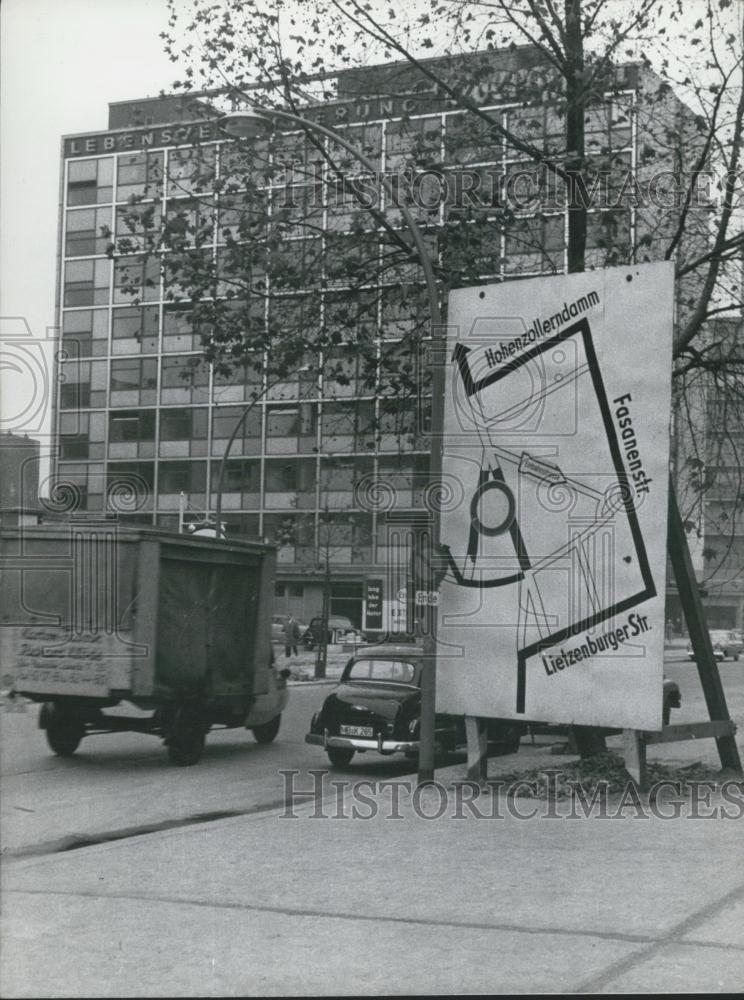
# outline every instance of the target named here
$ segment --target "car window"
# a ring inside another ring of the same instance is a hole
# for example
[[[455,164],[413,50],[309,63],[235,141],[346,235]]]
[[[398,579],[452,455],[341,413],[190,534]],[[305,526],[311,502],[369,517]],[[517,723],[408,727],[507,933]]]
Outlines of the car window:
[[[361,680],[390,681],[402,683],[412,683],[416,673],[414,664],[407,661],[400,661],[396,660],[363,658],[357,660],[352,664],[348,675],[348,679]]]

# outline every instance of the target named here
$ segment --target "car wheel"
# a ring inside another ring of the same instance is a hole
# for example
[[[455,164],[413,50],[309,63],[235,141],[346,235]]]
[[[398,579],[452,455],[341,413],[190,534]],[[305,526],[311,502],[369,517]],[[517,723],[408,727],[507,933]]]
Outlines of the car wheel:
[[[71,711],[58,703],[53,702],[44,704],[42,711],[42,721],[45,727],[47,741],[50,748],[56,755],[63,757],[70,757],[75,753],[85,733],[85,726],[82,720]]]
[[[331,765],[335,767],[343,767],[350,764],[355,754],[355,750],[341,747],[330,747],[326,750]]]
[[[278,734],[281,722],[281,713],[268,722],[258,726],[252,727],[252,732],[257,742],[261,744],[267,744],[272,742]]]
[[[733,660],[738,663],[740,656],[741,655],[737,652],[733,654]]]

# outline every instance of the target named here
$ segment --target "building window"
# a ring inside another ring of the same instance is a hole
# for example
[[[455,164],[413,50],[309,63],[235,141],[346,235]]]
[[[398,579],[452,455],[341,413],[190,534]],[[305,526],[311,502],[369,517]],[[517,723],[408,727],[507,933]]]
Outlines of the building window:
[[[324,403],[321,420],[322,440],[321,448],[325,452],[335,453],[342,452],[369,452],[374,446],[374,404],[356,401],[342,402]]]
[[[134,298],[146,301],[154,301],[160,298],[160,264],[158,258],[133,256],[116,259],[114,263],[114,302],[119,303],[131,302]]]
[[[356,489],[362,481],[371,483],[371,475],[373,471],[373,462],[371,458],[325,458],[321,458],[320,474],[320,507],[328,506],[331,510],[346,509],[357,505]]]
[[[505,273],[558,272],[563,268],[565,242],[565,220],[562,214],[547,216],[540,215],[513,219],[506,229],[505,258]]]
[[[163,152],[144,152],[119,156],[118,166],[117,189],[117,201],[121,202],[129,200],[132,196],[139,197],[157,197],[163,177]]]
[[[168,167],[168,196],[188,195],[196,192],[209,190],[215,182],[215,148],[211,146],[174,149],[169,152]]]
[[[159,463],[159,494],[177,494],[181,492],[190,494],[197,493],[204,493],[206,489],[206,462],[174,461],[168,461]]]
[[[213,385],[214,403],[230,403],[254,400],[262,396],[263,372],[263,366],[257,358],[254,363],[233,366],[227,371],[215,367]],[[296,393],[293,400],[297,398]]]
[[[68,174],[67,205],[71,206],[112,203],[113,158],[107,158],[88,160],[68,160]]]
[[[304,494],[307,501],[315,502],[315,489],[316,463],[314,459],[267,459],[265,465],[265,493],[283,494],[290,493]],[[299,497],[295,502],[300,503]],[[303,506],[309,506],[307,502]]]
[[[347,514],[333,513],[328,516],[320,514],[318,528],[318,548],[320,559],[342,564],[372,562],[372,519],[370,515],[353,513]]]
[[[87,383],[79,383],[61,385],[60,394],[60,409],[75,409],[90,406],[90,385]]]
[[[59,414],[58,433],[60,447],[59,454],[61,460],[73,460],[100,459],[104,458],[105,414],[68,411]]]
[[[194,457],[207,455],[208,412],[206,408],[169,408],[160,409],[160,441],[159,454],[163,457],[190,456]]]
[[[394,498],[394,506],[398,508],[414,508],[422,505],[424,492],[429,482],[429,455],[412,456],[401,454],[396,456],[384,456],[379,459],[377,478]]]
[[[69,361],[60,367],[61,382],[60,389],[60,408],[65,409],[74,409],[91,406],[91,362],[85,361],[81,362]]]
[[[132,306],[113,309],[112,316],[112,350],[114,354],[149,354],[156,353],[158,348],[158,328],[159,318],[157,306]]]
[[[99,209],[90,208],[67,211],[65,252],[67,257],[74,257],[104,254],[111,243],[111,210],[107,208]]]
[[[193,356],[169,356],[163,358],[162,365],[161,403],[181,403],[204,402],[208,401],[209,367],[201,357]]]
[[[66,435],[60,437],[60,458],[67,460],[84,459],[89,459],[89,442],[87,434],[82,433],[75,435]]]
[[[258,507],[260,503],[260,479],[261,475],[260,460],[256,459],[237,459],[226,462],[223,490],[223,494],[240,494],[240,505],[244,507]],[[216,490],[219,477],[219,465],[213,465],[213,489]]]
[[[191,310],[178,306],[166,305],[164,309],[163,328],[163,352],[175,353],[193,350],[199,346],[198,342],[199,338],[194,335],[193,331]]]
[[[157,238],[161,223],[161,209],[158,203],[146,202],[142,204],[120,206],[116,208],[116,221],[115,232],[117,249],[123,253],[132,253],[146,248]]]
[[[133,461],[116,463],[110,462],[107,467],[106,484],[107,495],[109,504],[113,509],[117,509],[119,505],[118,497],[134,498],[136,506],[144,507],[152,496],[154,479],[154,462],[145,462]],[[131,505],[128,498],[127,509],[131,509]]]
[[[156,403],[157,371],[157,358],[136,358],[119,358],[112,360],[110,377],[111,405],[149,405]]]
[[[167,206],[166,223],[164,240],[167,248],[181,250],[189,246],[212,245],[214,233],[214,206],[211,198],[197,198],[169,199]]]
[[[238,421],[245,411],[243,407],[220,407],[214,407],[213,414],[212,437],[214,444],[219,447],[213,448],[213,453],[217,454],[220,450],[224,450],[224,446],[231,435]],[[240,445],[242,440],[244,453],[257,453],[260,449],[260,445],[262,421],[262,411],[260,406],[255,406],[248,413],[243,421],[241,431],[238,435],[233,445],[233,449],[239,454],[241,449]]]
[[[317,410],[315,404],[299,404],[295,405],[272,405],[266,407],[266,447],[267,453],[294,453],[301,452],[308,453],[314,450],[316,445]]]
[[[93,310],[86,309],[65,312],[63,316],[63,349],[72,357],[102,356],[108,354],[108,311],[103,309]]]
[[[111,392],[137,390],[141,388],[146,389],[155,389],[157,382],[157,359],[126,358],[113,360],[111,366]]]
[[[263,537],[278,546],[279,550],[277,556],[279,563],[300,563],[313,566],[315,562],[315,515],[296,515],[280,513],[282,514],[264,514],[263,525]]]
[[[109,441],[117,443],[128,442],[153,442],[155,434],[155,410],[142,410],[140,411],[112,411],[109,415]]]
[[[109,298],[110,274],[111,267],[109,259],[104,260],[69,261],[65,266],[64,293],[64,305],[70,307],[108,304]]]

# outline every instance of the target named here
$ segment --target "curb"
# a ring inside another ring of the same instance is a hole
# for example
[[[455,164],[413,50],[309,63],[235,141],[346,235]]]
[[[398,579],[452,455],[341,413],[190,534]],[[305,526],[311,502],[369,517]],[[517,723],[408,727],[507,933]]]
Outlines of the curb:
[[[325,678],[325,679],[295,680],[289,679],[287,682],[288,687],[299,687],[324,686],[336,684],[339,678]]]

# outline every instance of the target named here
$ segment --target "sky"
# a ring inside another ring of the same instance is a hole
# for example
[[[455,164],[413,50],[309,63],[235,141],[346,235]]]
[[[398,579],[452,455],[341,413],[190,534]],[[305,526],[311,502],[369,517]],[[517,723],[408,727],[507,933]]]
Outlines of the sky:
[[[41,370],[36,344],[24,346],[15,337],[26,337],[24,318],[35,341],[43,342],[55,321],[54,312],[61,135],[107,128],[108,102],[154,95],[171,84],[177,73],[165,55],[158,34],[167,27],[166,0],[3,0],[0,10],[0,337],[5,345],[0,364],[0,429],[9,430],[22,424],[32,436],[41,437],[49,425],[42,412],[49,382]],[[52,358],[47,351],[47,371]]]

